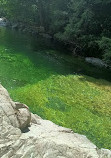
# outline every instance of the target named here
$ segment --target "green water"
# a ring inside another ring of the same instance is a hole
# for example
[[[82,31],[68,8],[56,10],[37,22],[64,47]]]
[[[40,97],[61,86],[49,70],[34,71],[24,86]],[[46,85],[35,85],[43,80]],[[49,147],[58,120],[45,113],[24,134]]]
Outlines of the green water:
[[[33,84],[36,83],[41,80],[44,80],[52,75],[59,75],[57,74],[65,75],[70,74],[81,73],[91,76],[97,76],[95,77],[105,78],[109,80],[111,79],[111,74],[108,72],[101,70],[97,70],[97,69],[90,66],[88,67],[79,61],[79,59],[76,59],[77,61],[73,63],[70,63],[70,57],[66,55],[60,56],[60,54],[64,53],[64,50],[61,51],[56,49],[56,48],[50,41],[50,40],[39,37],[32,37],[29,35],[24,35],[23,33],[8,29],[4,28],[0,28],[0,81],[8,90],[16,88],[25,86],[29,84]],[[89,69],[92,68],[92,70]]]
[[[47,78],[52,75],[59,74],[66,74],[71,72],[73,70],[70,70],[70,66],[67,66],[64,61],[61,60],[61,61],[56,58],[56,56],[52,56],[48,54],[55,54],[59,52],[57,50],[53,48],[53,44],[51,44],[50,40],[44,39],[40,37],[34,38],[29,35],[23,35],[22,33],[3,28],[0,28],[0,80],[3,86],[4,86],[9,89],[12,89],[24,86],[28,84],[32,84],[36,83],[41,80],[43,80]]]
[[[84,60],[80,58],[75,58],[69,55],[68,56],[69,52],[60,47],[57,43],[51,42],[50,40],[39,37],[33,37],[30,35],[4,28],[0,28],[0,81],[3,86],[7,88],[13,100],[22,102],[28,105],[31,111],[37,114],[46,119],[48,119],[60,125],[73,129],[74,131],[85,135],[99,147],[111,148],[111,94],[111,82],[107,82],[111,80],[111,72],[108,70],[98,68],[84,62]]]

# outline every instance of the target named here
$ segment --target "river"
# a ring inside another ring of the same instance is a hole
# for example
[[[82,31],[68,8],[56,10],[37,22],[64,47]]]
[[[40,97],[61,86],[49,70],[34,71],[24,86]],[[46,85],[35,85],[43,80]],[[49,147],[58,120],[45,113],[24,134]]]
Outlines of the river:
[[[67,65],[64,60],[62,60],[58,59],[56,55],[60,53],[51,42],[50,39],[45,39],[41,37],[33,37],[29,35],[24,35],[23,33],[9,29],[0,27],[0,66],[1,64],[0,73],[0,80],[1,82],[6,88],[11,89],[27,85],[28,84],[33,84],[41,80],[45,79],[51,75],[58,74],[64,74],[71,73],[73,72],[70,66],[67,66]]]
[[[111,104],[111,81],[111,73],[109,70],[103,69],[98,68],[84,62],[84,59],[76,57],[71,56],[69,52],[53,42],[48,39],[43,38],[39,36],[33,37],[29,34],[25,34],[21,32],[1,27],[0,30],[0,81],[3,86],[8,90],[11,96],[14,101],[18,101],[27,104],[32,112],[36,113],[45,119],[50,120],[60,125],[73,129],[74,131],[85,135],[99,147],[111,148],[111,127],[110,129],[111,121],[111,112],[110,108]]]
[[[1,65],[0,74],[0,81],[6,88],[10,89],[19,87],[24,86],[28,84],[33,84],[41,80],[43,80],[47,78],[51,75],[55,75],[59,74],[64,75],[68,74],[81,73],[91,76],[93,76],[98,77],[100,74],[100,78],[105,78],[110,80],[111,78],[111,77],[110,73],[105,70],[100,70],[96,72],[96,68],[91,67],[93,71],[87,70],[87,63],[83,68],[81,65],[81,61],[78,60],[77,63],[73,63],[72,65],[64,59],[71,58],[73,58],[67,55],[63,55],[64,51],[66,52],[65,50],[61,49],[56,49],[60,46],[56,46],[49,40],[51,39],[47,39],[37,36],[39,37],[33,37],[27,34],[27,35],[20,32],[2,27],[0,29],[0,67]]]

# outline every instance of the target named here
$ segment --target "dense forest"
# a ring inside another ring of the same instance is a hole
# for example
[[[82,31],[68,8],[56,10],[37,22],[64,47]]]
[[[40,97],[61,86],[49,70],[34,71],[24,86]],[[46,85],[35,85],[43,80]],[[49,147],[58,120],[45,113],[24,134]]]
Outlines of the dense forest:
[[[75,0],[29,0],[0,0],[0,13],[2,17],[5,17],[11,21],[21,23],[25,25],[29,26],[35,30],[39,28],[39,31],[43,32],[43,31],[49,34],[56,39],[63,43],[69,48],[70,48],[73,53],[74,54],[84,56],[89,56],[98,57],[104,59],[106,63],[110,65],[111,63],[111,0]]]

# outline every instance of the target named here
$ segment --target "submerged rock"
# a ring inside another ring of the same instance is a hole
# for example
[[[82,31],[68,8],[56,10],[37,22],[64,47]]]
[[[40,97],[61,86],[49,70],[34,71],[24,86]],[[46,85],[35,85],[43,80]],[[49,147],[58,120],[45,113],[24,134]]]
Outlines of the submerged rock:
[[[18,27],[18,23],[13,23],[12,25],[12,29],[18,29],[19,25]]]
[[[85,60],[86,62],[90,63],[95,66],[102,67],[106,67],[107,69],[108,65],[104,63],[101,59],[92,57],[86,57]]]
[[[26,105],[20,103],[14,102],[10,99],[8,92],[0,85],[0,158],[111,158],[111,151],[106,149],[99,149],[84,136],[73,132],[71,129],[64,128],[57,125],[48,120],[44,120],[38,116],[31,113]]]

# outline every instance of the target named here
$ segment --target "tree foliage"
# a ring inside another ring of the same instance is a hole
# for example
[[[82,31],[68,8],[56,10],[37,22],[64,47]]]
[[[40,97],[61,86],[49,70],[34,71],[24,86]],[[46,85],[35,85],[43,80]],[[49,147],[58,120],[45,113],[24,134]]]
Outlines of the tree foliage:
[[[44,27],[46,31],[52,35],[57,39],[63,42],[64,43],[73,50],[73,53],[78,54],[85,56],[92,56],[104,58],[104,60],[110,63],[111,49],[104,47],[105,44],[110,43],[111,39],[111,0],[76,0],[29,0],[0,0],[0,11],[1,15],[5,16],[9,19],[11,20],[18,21],[39,27]]]

